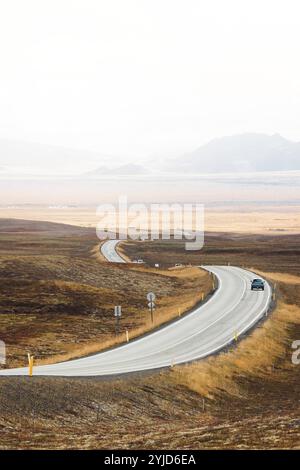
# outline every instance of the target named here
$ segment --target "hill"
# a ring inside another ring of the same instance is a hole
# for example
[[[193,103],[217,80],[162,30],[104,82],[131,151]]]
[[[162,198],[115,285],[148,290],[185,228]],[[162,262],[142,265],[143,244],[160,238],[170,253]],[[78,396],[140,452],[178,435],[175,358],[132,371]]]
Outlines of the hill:
[[[165,166],[165,170],[179,172],[216,173],[270,171],[279,171],[300,170],[300,142],[293,142],[286,139],[278,134],[270,135],[251,133],[238,135],[225,137],[214,139],[190,153],[185,154],[177,159],[169,160]]]

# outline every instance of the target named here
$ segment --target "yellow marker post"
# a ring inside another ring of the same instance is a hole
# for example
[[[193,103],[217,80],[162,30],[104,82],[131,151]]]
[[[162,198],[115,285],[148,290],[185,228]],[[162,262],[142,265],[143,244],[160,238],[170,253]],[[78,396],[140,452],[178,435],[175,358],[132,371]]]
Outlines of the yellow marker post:
[[[237,343],[238,340],[238,334],[236,331],[235,334],[234,338]]]
[[[204,301],[204,293],[202,293],[202,301]]]
[[[180,318],[181,314],[181,310],[182,309],[178,308],[178,315]]]
[[[34,356],[31,356],[28,352],[28,356],[29,370],[29,376],[31,377],[33,374],[33,366]]]
[[[127,328],[126,331],[126,341],[129,342],[129,333]]]

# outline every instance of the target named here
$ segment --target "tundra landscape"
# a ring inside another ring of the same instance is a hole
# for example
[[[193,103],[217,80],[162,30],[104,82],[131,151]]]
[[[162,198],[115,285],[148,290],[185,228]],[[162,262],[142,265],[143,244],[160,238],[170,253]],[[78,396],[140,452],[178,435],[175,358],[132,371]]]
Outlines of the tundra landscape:
[[[155,327],[178,316],[178,305],[183,314],[199,302],[202,294],[211,295],[211,276],[196,267],[201,264],[232,263],[252,269],[276,285],[276,308],[257,328],[221,353],[195,363],[158,371],[101,379],[18,377],[0,378],[1,448],[30,449],[102,449],[109,448],[130,449],[269,448],[298,448],[300,444],[299,421],[299,366],[292,364],[292,343],[300,334],[300,288],[299,235],[249,236],[242,234],[207,234],[205,248],[200,252],[185,252],[183,243],[177,241],[123,242],[118,249],[128,257],[144,257],[146,266],[108,264],[99,254],[99,243],[92,229],[47,222],[33,222],[22,220],[2,219],[0,226],[1,248],[1,332],[7,346],[7,367],[26,365],[28,352],[33,354],[37,363],[50,363],[94,353],[125,341],[125,329],[133,335],[140,335],[152,328],[144,297],[149,289],[156,292],[159,300]],[[124,306],[119,335],[115,334],[113,308],[116,300]],[[154,270],[153,265],[158,259],[161,267]],[[174,260],[184,266],[174,269]]]

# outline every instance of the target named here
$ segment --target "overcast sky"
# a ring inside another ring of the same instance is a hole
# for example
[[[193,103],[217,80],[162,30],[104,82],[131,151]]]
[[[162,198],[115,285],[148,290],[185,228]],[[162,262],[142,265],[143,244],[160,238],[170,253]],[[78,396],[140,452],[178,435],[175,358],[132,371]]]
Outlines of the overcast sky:
[[[8,0],[0,4],[0,139],[16,139],[93,150],[103,153],[120,155],[125,159],[143,160],[153,155],[166,156],[188,151],[215,137],[249,131],[272,133],[278,132],[293,140],[300,140],[300,65],[299,58],[300,36],[300,1],[281,0],[125,0]]]

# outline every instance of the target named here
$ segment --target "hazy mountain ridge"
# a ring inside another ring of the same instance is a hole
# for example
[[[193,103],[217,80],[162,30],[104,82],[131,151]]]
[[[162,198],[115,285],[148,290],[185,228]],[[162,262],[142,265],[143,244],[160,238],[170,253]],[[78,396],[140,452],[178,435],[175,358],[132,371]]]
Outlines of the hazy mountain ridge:
[[[278,134],[271,135],[251,133],[231,136],[214,139],[206,144],[193,151],[175,159],[168,160],[164,166],[164,171],[207,173],[255,172],[268,171],[287,171],[300,169],[300,142],[292,142],[284,138]]]
[[[146,168],[141,165],[130,163],[128,164],[122,165],[114,168],[110,168],[103,166],[100,167],[90,172],[86,173],[87,176],[111,176],[115,175],[118,176],[143,175],[148,174],[148,170]]]
[[[105,165],[114,158],[110,155],[102,154],[88,150],[70,148],[61,146],[42,144],[33,142],[9,140],[2,139],[0,142],[0,171],[7,174],[25,175],[30,174],[36,175],[41,174],[62,174],[74,175],[93,170],[102,163]]]
[[[92,178],[128,176],[143,176],[176,175],[207,174],[273,172],[293,171],[300,170],[300,142],[289,141],[278,134],[270,135],[254,133],[248,133],[239,135],[217,138],[203,145],[194,151],[175,158],[160,158],[160,164],[156,158],[145,163],[135,158],[106,155],[90,151],[19,141],[0,140],[0,174],[2,178],[9,177],[46,177],[47,175]]]

